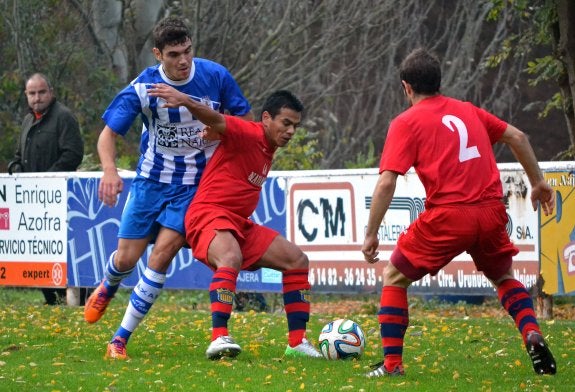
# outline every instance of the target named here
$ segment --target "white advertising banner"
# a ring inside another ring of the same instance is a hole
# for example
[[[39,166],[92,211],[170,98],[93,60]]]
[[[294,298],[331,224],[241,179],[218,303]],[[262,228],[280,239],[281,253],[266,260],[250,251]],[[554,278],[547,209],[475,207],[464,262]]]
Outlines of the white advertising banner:
[[[398,178],[396,192],[379,231],[380,244],[379,255],[382,262],[372,265],[365,262],[361,250],[373,193],[378,177],[377,169],[357,171],[335,171],[329,176],[325,172],[296,176],[288,178],[288,212],[286,232],[288,239],[296,243],[308,256],[311,263],[310,280],[314,286],[335,291],[372,291],[381,287],[383,280],[383,268],[390,257],[400,233],[409,226],[425,208],[425,190],[413,170]],[[520,251],[514,262],[515,276],[529,287],[533,285],[538,274],[539,244],[538,214],[531,207],[528,197],[528,180],[522,172],[516,170],[503,171],[501,175],[509,218],[508,232]],[[412,290],[425,292],[431,288],[434,293],[459,294],[463,291],[470,294],[492,290],[491,285],[475,268],[468,254],[463,253],[436,276],[427,276],[414,284]]]
[[[51,286],[66,287],[67,246],[67,179],[63,177],[41,177],[20,175],[18,176],[0,177],[0,282],[4,285],[27,286]]]

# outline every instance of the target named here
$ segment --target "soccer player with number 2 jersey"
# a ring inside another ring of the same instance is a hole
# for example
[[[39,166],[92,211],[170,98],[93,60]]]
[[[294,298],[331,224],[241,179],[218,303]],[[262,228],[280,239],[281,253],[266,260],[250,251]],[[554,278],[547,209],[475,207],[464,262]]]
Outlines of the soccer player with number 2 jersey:
[[[476,266],[494,285],[502,305],[513,319],[520,332],[536,374],[556,374],[556,363],[538,325],[531,297],[523,284],[513,277],[512,258],[519,250],[512,244],[506,230],[507,217],[502,198],[502,184],[492,149],[494,142],[506,143],[524,169],[531,185],[531,201],[534,209],[540,207],[545,215],[552,214],[555,204],[554,191],[545,180],[526,135],[518,129],[470,103],[440,95],[441,73],[438,58],[423,49],[416,49],[405,58],[400,67],[400,80],[411,107],[391,121],[380,162],[380,175],[374,191],[362,252],[367,263],[378,262],[378,230],[394,195],[398,175],[404,175],[410,168],[414,168],[426,191],[426,209],[400,236],[384,272],[384,280],[378,315],[384,358],[367,377],[400,376],[404,374],[402,351],[404,338],[408,323],[407,287],[428,274],[434,275],[460,253],[469,252]]]

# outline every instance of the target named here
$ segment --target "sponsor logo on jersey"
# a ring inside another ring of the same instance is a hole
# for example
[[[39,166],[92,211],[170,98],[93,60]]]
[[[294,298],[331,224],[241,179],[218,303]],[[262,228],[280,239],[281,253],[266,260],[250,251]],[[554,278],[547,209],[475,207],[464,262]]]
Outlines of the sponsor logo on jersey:
[[[176,125],[172,124],[157,124],[157,144],[160,146],[170,148],[178,148],[178,140],[177,129]]]
[[[267,177],[265,176],[260,175],[252,171],[248,177],[248,181],[252,184],[259,187],[262,187]]]

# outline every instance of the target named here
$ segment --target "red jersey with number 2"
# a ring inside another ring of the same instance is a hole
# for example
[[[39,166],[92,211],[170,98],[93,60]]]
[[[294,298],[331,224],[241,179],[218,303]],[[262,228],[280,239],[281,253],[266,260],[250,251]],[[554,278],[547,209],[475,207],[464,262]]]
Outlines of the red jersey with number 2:
[[[391,122],[380,162],[380,173],[386,170],[393,171],[403,175],[413,166],[426,190],[426,207],[454,204],[472,204],[482,201],[502,198],[502,186],[499,172],[493,153],[492,145],[499,140],[507,127],[507,123],[475,105],[444,96],[438,95],[423,100],[399,115]]]

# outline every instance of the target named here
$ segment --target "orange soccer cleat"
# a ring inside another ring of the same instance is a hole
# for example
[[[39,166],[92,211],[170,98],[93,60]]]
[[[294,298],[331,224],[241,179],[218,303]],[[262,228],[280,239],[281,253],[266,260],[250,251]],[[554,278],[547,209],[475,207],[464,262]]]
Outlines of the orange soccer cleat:
[[[127,360],[128,358],[126,350],[126,339],[119,337],[115,337],[107,346],[107,351],[105,357],[106,359],[123,360]]]
[[[85,305],[84,312],[84,316],[85,320],[89,323],[94,323],[98,321],[104,314],[109,303],[114,296],[108,296],[107,290],[102,280],[100,284],[89,297]]]

